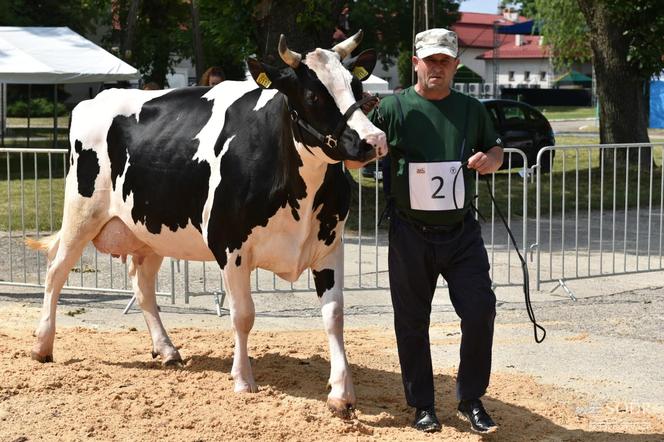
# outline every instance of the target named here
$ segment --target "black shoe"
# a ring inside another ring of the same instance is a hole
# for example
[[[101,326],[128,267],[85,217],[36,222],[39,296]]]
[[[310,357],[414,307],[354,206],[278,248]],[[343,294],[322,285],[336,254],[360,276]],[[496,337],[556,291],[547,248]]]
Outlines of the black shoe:
[[[413,425],[414,428],[420,431],[428,433],[440,431],[441,429],[441,425],[435,413],[435,409],[432,405],[431,407],[420,409],[416,409],[415,419]]]
[[[480,433],[491,433],[497,430],[498,426],[494,422],[483,407],[482,402],[478,399],[471,400],[461,400],[458,406],[458,416],[470,422],[471,428],[474,431]]]

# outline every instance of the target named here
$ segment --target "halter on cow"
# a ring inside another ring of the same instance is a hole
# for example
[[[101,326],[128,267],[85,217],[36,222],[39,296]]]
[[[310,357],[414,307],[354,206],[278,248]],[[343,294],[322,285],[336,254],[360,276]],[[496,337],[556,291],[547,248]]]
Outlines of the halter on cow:
[[[256,314],[250,292],[250,272],[256,268],[267,269],[292,282],[308,267],[312,269],[330,347],[331,359],[329,407],[342,416],[356,401],[343,343],[343,253],[341,237],[349,207],[350,190],[342,169],[341,161],[365,162],[386,154],[385,134],[370,123],[357,104],[359,82],[341,62],[355,49],[361,38],[361,32],[329,50],[317,49],[303,56],[288,49],[283,35],[278,49],[288,68],[278,69],[252,59],[247,62],[256,83],[226,81],[212,88],[190,88],[156,91],[110,90],[80,104],[73,110],[70,136],[72,165],[66,178],[65,203],[61,230],[52,236],[29,242],[32,247],[47,251],[50,264],[45,279],[44,307],[31,357],[42,362],[52,362],[57,300],[68,274],[90,240],[102,252],[131,259],[129,270],[135,293],[152,337],[152,355],[161,357],[164,365],[179,364],[183,360],[161,324],[155,296],[155,278],[164,257],[204,261],[216,260],[222,270],[235,337],[235,351],[232,372],[236,392],[256,392],[246,344]],[[366,79],[375,62],[375,52],[366,51],[347,64]]]

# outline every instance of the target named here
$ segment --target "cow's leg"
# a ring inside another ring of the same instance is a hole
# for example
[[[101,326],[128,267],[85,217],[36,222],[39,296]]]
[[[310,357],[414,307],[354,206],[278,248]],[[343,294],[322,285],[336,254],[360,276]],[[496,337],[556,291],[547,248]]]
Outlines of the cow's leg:
[[[37,339],[32,349],[31,354],[32,359],[42,362],[53,362],[53,350],[56,327],[56,315],[57,305],[61,290],[65,283],[70,270],[83,253],[87,241],[83,241],[74,243],[70,241],[63,241],[61,237],[54,259],[49,264],[45,278],[45,285],[44,296],[41,315],[35,334]]]
[[[316,289],[321,304],[322,316],[329,343],[331,364],[329,383],[331,390],[328,396],[327,404],[334,413],[345,418],[350,417],[350,410],[354,407],[356,399],[351,375],[345,352],[343,336],[343,246],[339,243],[334,251],[321,262],[312,267]]]
[[[94,210],[101,204],[88,200],[77,199],[70,203],[65,202],[65,212],[61,229],[56,240],[49,245],[43,245],[47,249],[47,255],[51,257],[45,277],[45,283],[44,298],[40,321],[35,333],[37,339],[31,351],[31,358],[41,362],[53,362],[53,349],[56,327],[56,311],[60,293],[67,279],[68,273],[82,254],[87,244],[97,233],[105,221],[99,217],[103,210]]]
[[[254,392],[258,391],[253,375],[247,349],[248,336],[254,324],[255,310],[250,290],[250,272],[244,263],[239,266],[234,265],[235,259],[229,259],[229,263],[224,270],[224,276],[228,295],[231,320],[233,325],[235,344],[233,364],[231,373],[235,383],[235,392]]]
[[[146,256],[140,265],[136,263],[136,259],[132,258],[130,269],[130,273],[133,277],[133,288],[138,302],[143,312],[144,316],[152,341],[152,357],[161,356],[163,365],[166,366],[181,366],[182,359],[178,351],[173,345],[161,321],[156,301],[156,295],[155,291],[156,277],[162,262],[163,257],[153,253]]]

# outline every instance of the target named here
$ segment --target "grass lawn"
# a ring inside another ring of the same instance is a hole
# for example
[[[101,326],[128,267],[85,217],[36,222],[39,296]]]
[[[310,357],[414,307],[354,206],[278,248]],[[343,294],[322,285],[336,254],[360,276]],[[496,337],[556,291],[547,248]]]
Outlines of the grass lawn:
[[[561,106],[538,106],[537,108],[542,112],[547,119],[552,120],[568,119],[591,118],[596,118],[596,109],[593,107],[583,107]]]
[[[30,120],[30,126],[33,128],[49,128],[49,129],[53,127],[53,117],[31,117]],[[7,117],[7,126],[9,129],[27,127],[28,119],[24,117]],[[58,117],[58,128],[67,128],[69,124],[69,114],[62,116]]]
[[[654,205],[660,205],[662,176],[662,148],[654,149],[655,160],[652,175],[653,186],[650,191],[651,170],[644,170],[637,175],[633,160],[628,170],[618,158],[616,163],[614,180],[613,161],[601,174],[598,149],[581,148],[557,152],[551,174],[544,174],[541,179],[542,189],[542,214],[560,213],[564,205],[566,211],[600,209],[600,192],[604,199],[604,208],[611,208],[614,203],[614,181],[615,187],[615,199],[618,209],[624,208],[626,193],[628,207],[635,207],[637,203],[637,193],[642,207],[652,201]],[[9,180],[7,176],[7,154],[0,154],[0,230],[7,231],[11,222],[12,231],[34,230],[38,223],[40,231],[57,230],[60,225],[64,192],[64,167],[68,157],[61,154],[51,156],[52,178],[48,179],[49,160],[46,155],[24,154],[22,164],[23,174],[21,178],[21,163],[19,155],[11,154],[9,162]],[[351,231],[358,231],[361,217],[362,233],[371,235],[375,228],[376,216],[381,214],[385,204],[381,182],[377,183],[373,178],[360,177],[358,171],[349,171],[352,195],[351,211],[346,227]],[[536,202],[536,183],[532,180],[525,181],[516,171],[499,171],[491,180],[494,195],[503,213],[507,216],[508,206],[512,217],[522,218],[524,186],[527,190],[528,216],[535,216]],[[479,181],[477,205],[481,214],[491,217],[492,208],[485,184]],[[585,145],[598,143],[597,137],[558,137],[558,145]],[[380,230],[387,229],[387,223],[382,224]],[[607,157],[612,160],[612,150]],[[362,211],[358,210],[360,198]]]
[[[607,154],[610,161],[601,174],[599,151],[595,148],[579,148],[556,152],[551,173],[542,175],[541,182],[542,189],[541,206],[542,214],[554,214],[561,213],[564,204],[565,212],[577,210],[587,212],[589,205],[591,210],[599,210],[602,203],[604,209],[612,208],[614,203],[618,210],[625,208],[625,197],[627,193],[627,207],[637,207],[637,194],[642,208],[647,206],[651,200],[653,204],[659,206],[661,198],[662,168],[662,148],[657,148],[654,152],[655,159],[652,174],[652,191],[650,187],[650,170],[643,170],[640,175],[636,173],[633,160],[628,170],[617,156],[614,181],[613,150]],[[516,169],[511,171],[499,171],[491,181],[494,196],[503,214],[507,217],[509,207],[512,217],[523,217],[523,205],[524,181]],[[376,183],[374,179],[362,177],[360,181],[362,192],[362,232],[369,234],[375,230]],[[357,231],[359,226],[358,207],[359,196],[358,171],[350,171],[353,178],[351,212],[346,227],[352,231]],[[478,189],[477,207],[481,215],[490,218],[492,211],[492,203],[487,191],[486,185],[481,178]],[[525,183],[527,194],[528,217],[536,216],[536,182],[528,179]],[[558,145],[590,145],[599,143],[597,137],[566,137],[557,138]],[[381,186],[379,182],[378,203],[380,215],[385,205]],[[383,223],[381,229],[387,229],[387,223]],[[604,201],[600,201],[600,193]]]

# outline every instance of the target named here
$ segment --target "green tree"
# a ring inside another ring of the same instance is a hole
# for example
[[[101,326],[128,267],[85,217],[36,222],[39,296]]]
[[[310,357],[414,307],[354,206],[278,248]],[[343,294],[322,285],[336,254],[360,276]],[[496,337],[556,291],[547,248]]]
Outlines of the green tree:
[[[0,25],[7,26],[66,26],[81,34],[88,34],[94,30],[97,22],[108,10],[108,0],[41,0],[37,2],[25,0],[0,0]]]
[[[600,122],[600,142],[608,143],[648,142],[647,124],[648,106],[647,86],[651,76],[659,74],[664,67],[664,39],[660,38],[664,31],[664,17],[661,13],[661,3],[656,0],[607,0],[600,2],[592,0],[536,0],[537,13],[544,23],[543,31],[546,42],[552,45],[557,64],[565,64],[575,60],[585,60],[591,53],[597,88]],[[642,155],[642,161],[650,162],[649,155]]]
[[[387,65],[394,62],[402,51],[412,55],[413,23],[413,6],[415,1],[416,31],[425,29],[424,14],[424,2],[428,1],[429,27],[448,27],[458,19],[458,3],[448,0],[363,0],[355,2],[340,0],[237,0],[222,2],[215,0],[198,0],[200,15],[200,25],[203,36],[206,58],[210,64],[223,66],[230,78],[243,74],[242,63],[248,55],[254,54],[259,58],[269,60],[278,59],[277,50],[278,37],[282,33],[287,36],[289,45],[294,50],[301,52],[317,47],[331,47],[333,33],[340,12],[346,3],[350,8],[350,34],[362,28],[365,33],[360,49],[369,48],[376,49],[382,62]]]
[[[205,58],[209,64],[222,66],[229,78],[241,79],[244,75],[244,60],[251,55],[275,64],[279,59],[277,51],[279,35],[284,33],[291,48],[299,52],[303,52],[316,47],[331,47],[335,23],[343,5],[343,0],[233,0],[221,2],[217,0],[197,0]]]
[[[541,31],[547,44],[551,46],[554,65],[559,69],[563,69],[575,62],[585,62],[591,60],[592,54],[588,37],[588,26],[575,0],[531,0],[524,10],[531,11],[539,20],[541,24]]]
[[[190,56],[192,52],[191,21],[191,9],[187,0],[173,0],[166,2],[159,0],[116,0],[112,3],[112,13],[106,16],[106,27],[111,30],[104,40],[106,48],[122,48],[116,51],[119,56],[139,70],[144,81],[153,81],[167,87],[166,75],[172,71],[173,65],[183,58]]]
[[[353,4],[351,12],[351,26],[355,29],[365,29],[363,47],[376,48],[381,61],[386,67],[397,61],[400,81],[404,87],[411,84],[412,64],[409,60],[413,53],[413,37],[415,33],[432,27],[449,27],[459,19],[458,2],[445,0],[363,0]],[[428,23],[424,20],[428,16]]]

